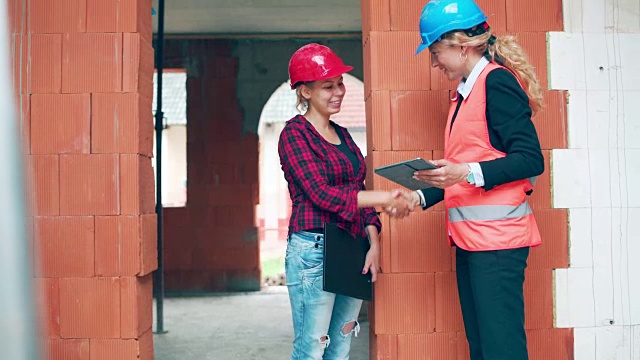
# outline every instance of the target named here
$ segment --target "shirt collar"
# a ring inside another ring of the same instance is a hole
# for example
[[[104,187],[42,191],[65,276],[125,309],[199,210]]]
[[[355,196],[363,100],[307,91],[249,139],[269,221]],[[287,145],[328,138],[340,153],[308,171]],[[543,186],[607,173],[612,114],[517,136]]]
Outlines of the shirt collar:
[[[466,79],[463,78],[457,88],[457,92],[465,99],[469,96],[478,77],[489,63],[489,61],[483,56],[477,63],[470,74]]]

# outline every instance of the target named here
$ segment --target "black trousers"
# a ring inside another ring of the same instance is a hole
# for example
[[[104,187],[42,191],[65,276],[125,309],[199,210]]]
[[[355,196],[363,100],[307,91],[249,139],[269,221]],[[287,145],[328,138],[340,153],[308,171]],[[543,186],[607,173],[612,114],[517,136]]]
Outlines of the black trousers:
[[[523,292],[524,274],[529,253],[529,247],[515,249],[471,252],[456,247],[456,260],[457,282],[466,335],[469,343],[471,360],[528,360],[528,356],[524,323],[524,297]]]

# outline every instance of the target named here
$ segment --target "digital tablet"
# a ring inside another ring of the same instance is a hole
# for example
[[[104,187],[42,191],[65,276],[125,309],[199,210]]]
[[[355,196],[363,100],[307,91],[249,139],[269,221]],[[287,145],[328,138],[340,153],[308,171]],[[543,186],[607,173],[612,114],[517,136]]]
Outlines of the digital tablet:
[[[396,183],[408,189],[413,190],[423,189],[432,187],[433,186],[423,181],[413,179],[414,172],[424,170],[437,169],[437,166],[421,158],[415,158],[417,159],[408,160],[380,167],[374,170],[375,173]]]

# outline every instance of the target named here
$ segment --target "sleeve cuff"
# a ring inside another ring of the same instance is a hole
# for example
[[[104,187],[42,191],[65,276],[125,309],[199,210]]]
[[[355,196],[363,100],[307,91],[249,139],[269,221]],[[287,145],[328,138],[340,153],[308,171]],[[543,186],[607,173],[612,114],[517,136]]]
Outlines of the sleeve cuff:
[[[483,174],[482,169],[479,163],[468,163],[468,165],[473,175],[474,179],[474,183],[475,187],[483,187],[485,184],[484,178]]]
[[[424,194],[421,190],[416,190],[417,194],[419,195],[420,201],[420,205],[422,208],[426,207],[426,200]]]

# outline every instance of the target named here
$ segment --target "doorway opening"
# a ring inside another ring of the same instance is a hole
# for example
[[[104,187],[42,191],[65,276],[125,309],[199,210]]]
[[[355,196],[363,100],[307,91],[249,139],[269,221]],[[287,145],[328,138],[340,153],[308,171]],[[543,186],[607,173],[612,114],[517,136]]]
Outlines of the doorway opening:
[[[291,214],[291,203],[285,180],[280,165],[277,147],[280,134],[286,123],[290,118],[299,113],[295,106],[296,102],[296,93],[291,90],[288,82],[283,82],[273,93],[263,108],[259,121],[258,134],[260,140],[259,149],[259,175],[260,193],[259,202],[256,208],[256,227],[258,228],[263,284],[270,286],[285,285],[284,266],[284,260],[289,219]],[[364,95],[364,83],[352,75],[344,74],[344,80],[346,92],[341,111],[332,117],[333,121],[342,126],[346,127],[363,154],[367,154],[366,139],[366,125]]]
[[[186,88],[187,74],[185,69],[163,69],[162,101],[164,117],[163,121],[162,142],[162,197],[163,207],[185,207],[187,200],[187,92]],[[156,101],[157,73],[154,73],[154,92],[152,109],[154,113],[154,120],[157,107]],[[155,135],[154,132],[154,157],[157,157]],[[154,176],[156,170],[154,165]]]

